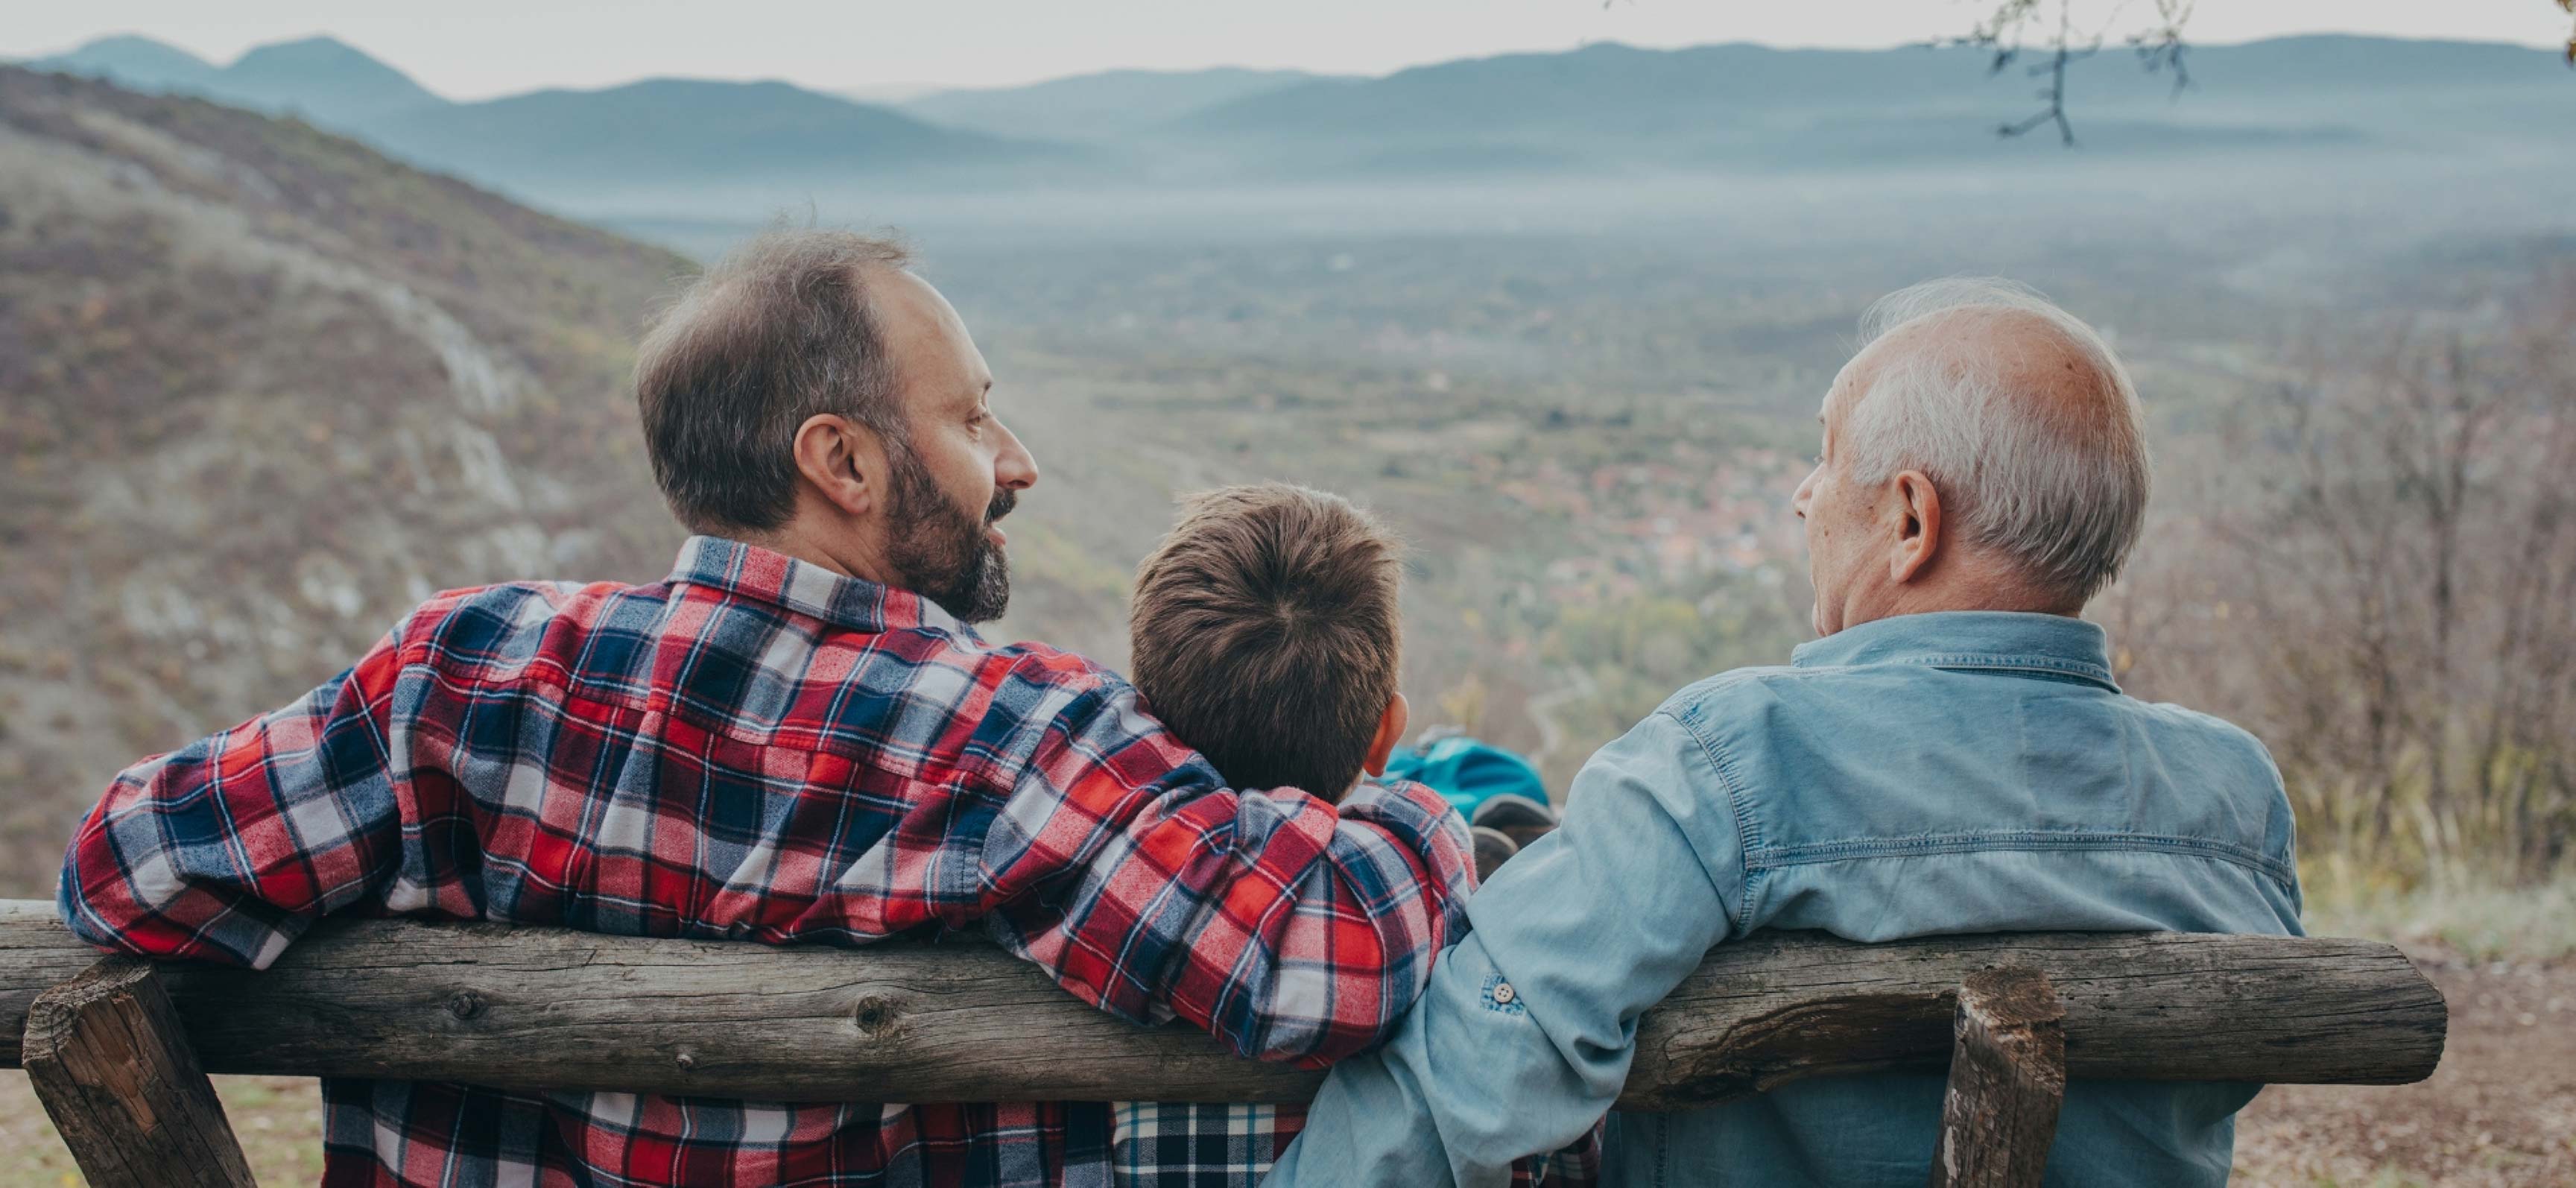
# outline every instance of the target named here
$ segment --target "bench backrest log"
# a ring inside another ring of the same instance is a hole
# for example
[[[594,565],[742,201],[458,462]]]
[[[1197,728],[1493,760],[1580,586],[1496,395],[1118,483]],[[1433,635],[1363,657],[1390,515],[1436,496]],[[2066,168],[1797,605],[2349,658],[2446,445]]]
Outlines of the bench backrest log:
[[[817,1100],[1303,1100],[1320,1076],[1233,1058],[1194,1028],[1130,1026],[1079,1003],[1024,963],[988,946],[902,943],[850,949],[611,937],[553,929],[386,920],[331,920],[318,925],[264,974],[193,964],[160,969],[202,1065],[210,1072],[456,1080],[512,1088],[590,1089]],[[1939,1067],[1949,1056],[1957,989],[1973,970],[2013,966],[2045,973],[2062,1002],[2069,1076],[2288,1083],[2404,1083],[2428,1077],[2440,1059],[2448,1018],[2442,996],[2393,945],[2357,940],[2178,934],[1994,934],[1863,945],[1802,934],[1776,934],[1720,947],[1641,1027],[1639,1051],[1622,1106],[1649,1110],[1721,1101],[1806,1075],[1902,1066]],[[50,904],[0,900],[0,1068],[20,1065],[20,1036],[35,996],[84,972],[100,955],[63,931]]]
[[[106,963],[62,929],[49,904],[0,901],[0,1068],[25,1065],[94,1183],[164,1183],[176,1168],[207,1184],[239,1184],[218,1105],[204,1136],[205,1072],[448,1080],[519,1089],[581,1089],[777,1099],[877,1101],[1099,1100],[1304,1101],[1322,1075],[1237,1059],[1188,1026],[1133,1027],[1081,1004],[1022,962],[984,944],[901,943],[849,949],[614,937],[543,928],[388,920],[325,920],[264,973],[192,964]],[[2430,1076],[2442,1055],[2448,1016],[2441,994],[2394,946],[2372,941],[2232,935],[2031,933],[1941,937],[1866,946],[1808,934],[1770,934],[1722,947],[1645,1019],[1622,1107],[1655,1111],[1732,1100],[1800,1077],[1904,1067],[1950,1068],[1936,1185],[2036,1185],[2066,1078],[2402,1084]],[[158,1079],[129,1085],[137,1052]]]

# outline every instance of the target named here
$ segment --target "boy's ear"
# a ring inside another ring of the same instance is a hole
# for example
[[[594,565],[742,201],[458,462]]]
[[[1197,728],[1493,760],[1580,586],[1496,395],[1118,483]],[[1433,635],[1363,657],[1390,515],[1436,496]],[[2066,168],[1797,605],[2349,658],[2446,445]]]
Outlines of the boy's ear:
[[[1368,775],[1375,777],[1383,775],[1393,750],[1405,733],[1409,717],[1409,705],[1404,695],[1398,692],[1391,699],[1383,713],[1369,747],[1363,766]]]

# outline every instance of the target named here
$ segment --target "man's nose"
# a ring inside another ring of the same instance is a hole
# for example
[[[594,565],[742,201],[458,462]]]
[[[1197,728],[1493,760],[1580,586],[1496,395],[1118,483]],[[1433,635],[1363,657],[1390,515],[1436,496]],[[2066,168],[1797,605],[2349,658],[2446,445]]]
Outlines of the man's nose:
[[[995,465],[995,481],[999,486],[1016,491],[1033,487],[1039,478],[1039,468],[1033,456],[1017,436],[1005,424],[1000,429],[1004,437],[1003,448],[997,453]]]

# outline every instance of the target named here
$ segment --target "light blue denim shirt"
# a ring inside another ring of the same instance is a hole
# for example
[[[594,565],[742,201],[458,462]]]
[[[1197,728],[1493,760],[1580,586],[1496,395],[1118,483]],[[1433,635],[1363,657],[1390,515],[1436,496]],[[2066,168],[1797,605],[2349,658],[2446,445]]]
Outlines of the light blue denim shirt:
[[[1587,763],[1570,790],[1563,828],[1512,859],[1467,908],[1474,928],[1436,966],[1428,991],[1384,1050],[1337,1067],[1269,1184],[1504,1185],[1512,1158],[1573,1141],[1611,1106],[1629,1070],[1637,1022],[1716,946],[1760,928],[1815,929],[1860,941],[1997,930],[2156,930],[2299,934],[2292,814],[2270,756],[2247,732],[2207,715],[2123,696],[2113,681],[2103,630],[2079,619],[2008,613],[1936,613],[1874,621],[1797,648],[1791,667],[1738,670],[1690,686]],[[1605,1181],[1632,1185],[1919,1186],[1927,1180],[1944,1077],[1927,1072],[1799,1081],[1742,1102],[1681,1112],[1613,1116]],[[2224,1184],[2232,1158],[2233,1114],[2253,1097],[2253,1086],[2077,1081],[2067,1091],[2046,1182],[2067,1186]]]

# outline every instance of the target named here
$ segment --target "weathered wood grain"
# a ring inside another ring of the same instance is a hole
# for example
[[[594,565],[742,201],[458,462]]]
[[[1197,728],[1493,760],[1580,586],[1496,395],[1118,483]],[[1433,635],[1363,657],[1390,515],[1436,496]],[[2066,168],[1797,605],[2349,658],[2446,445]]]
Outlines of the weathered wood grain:
[[[821,1100],[1304,1100],[1320,1075],[1238,1060],[1189,1027],[1135,1028],[1082,1005],[1023,963],[982,945],[889,944],[858,950],[627,938],[501,925],[338,920],[321,923],[264,975],[199,965],[163,968],[202,1062],[213,1072],[451,1079],[518,1088],[598,1089]],[[1723,946],[1640,1026],[1640,1050],[1623,1105],[1650,1110],[1731,1099],[1801,1076],[1946,1062],[1956,988],[1974,970],[2011,964],[2045,971],[2067,1006],[2067,1055],[2072,1076],[2295,1082],[2401,1083],[2427,1077],[2439,1060],[2447,1019],[2441,996],[2393,946],[2367,941],[2162,934],[2022,934],[1942,937],[1872,946],[1784,933]],[[49,904],[0,904],[0,1067],[17,1063],[17,1032],[27,1001],[95,958],[55,924]]]
[[[1949,1053],[1956,987],[1975,970],[2010,965],[2047,974],[2065,1008],[2069,1074],[2073,1077],[2297,1083],[2397,1084],[2423,1080],[2440,1061],[2448,1014],[2439,992],[2393,945],[2363,940],[2228,935],[2031,933],[1933,937],[1866,946],[1782,932],[1721,946],[1662,1005],[1639,1021],[1639,1049],[1621,1105],[1633,1109],[1664,1109],[1743,1096],[1798,1077],[1899,1067],[1940,1068]]]
[[[21,1043],[28,1010],[39,995],[76,977],[100,960],[103,954],[74,940],[62,927],[51,904],[35,901],[0,900],[0,1067],[20,1067]]]
[[[24,1062],[34,1088],[92,1188],[256,1188],[247,1162],[206,1073],[200,1067],[152,963],[128,957],[110,957],[34,1000],[24,1031]]]
[[[1959,993],[1954,1025],[1954,1045],[1929,1181],[1930,1188],[2040,1188],[2066,1086],[2064,1011],[2045,976],[2027,968],[1981,970],[1968,976]]]

